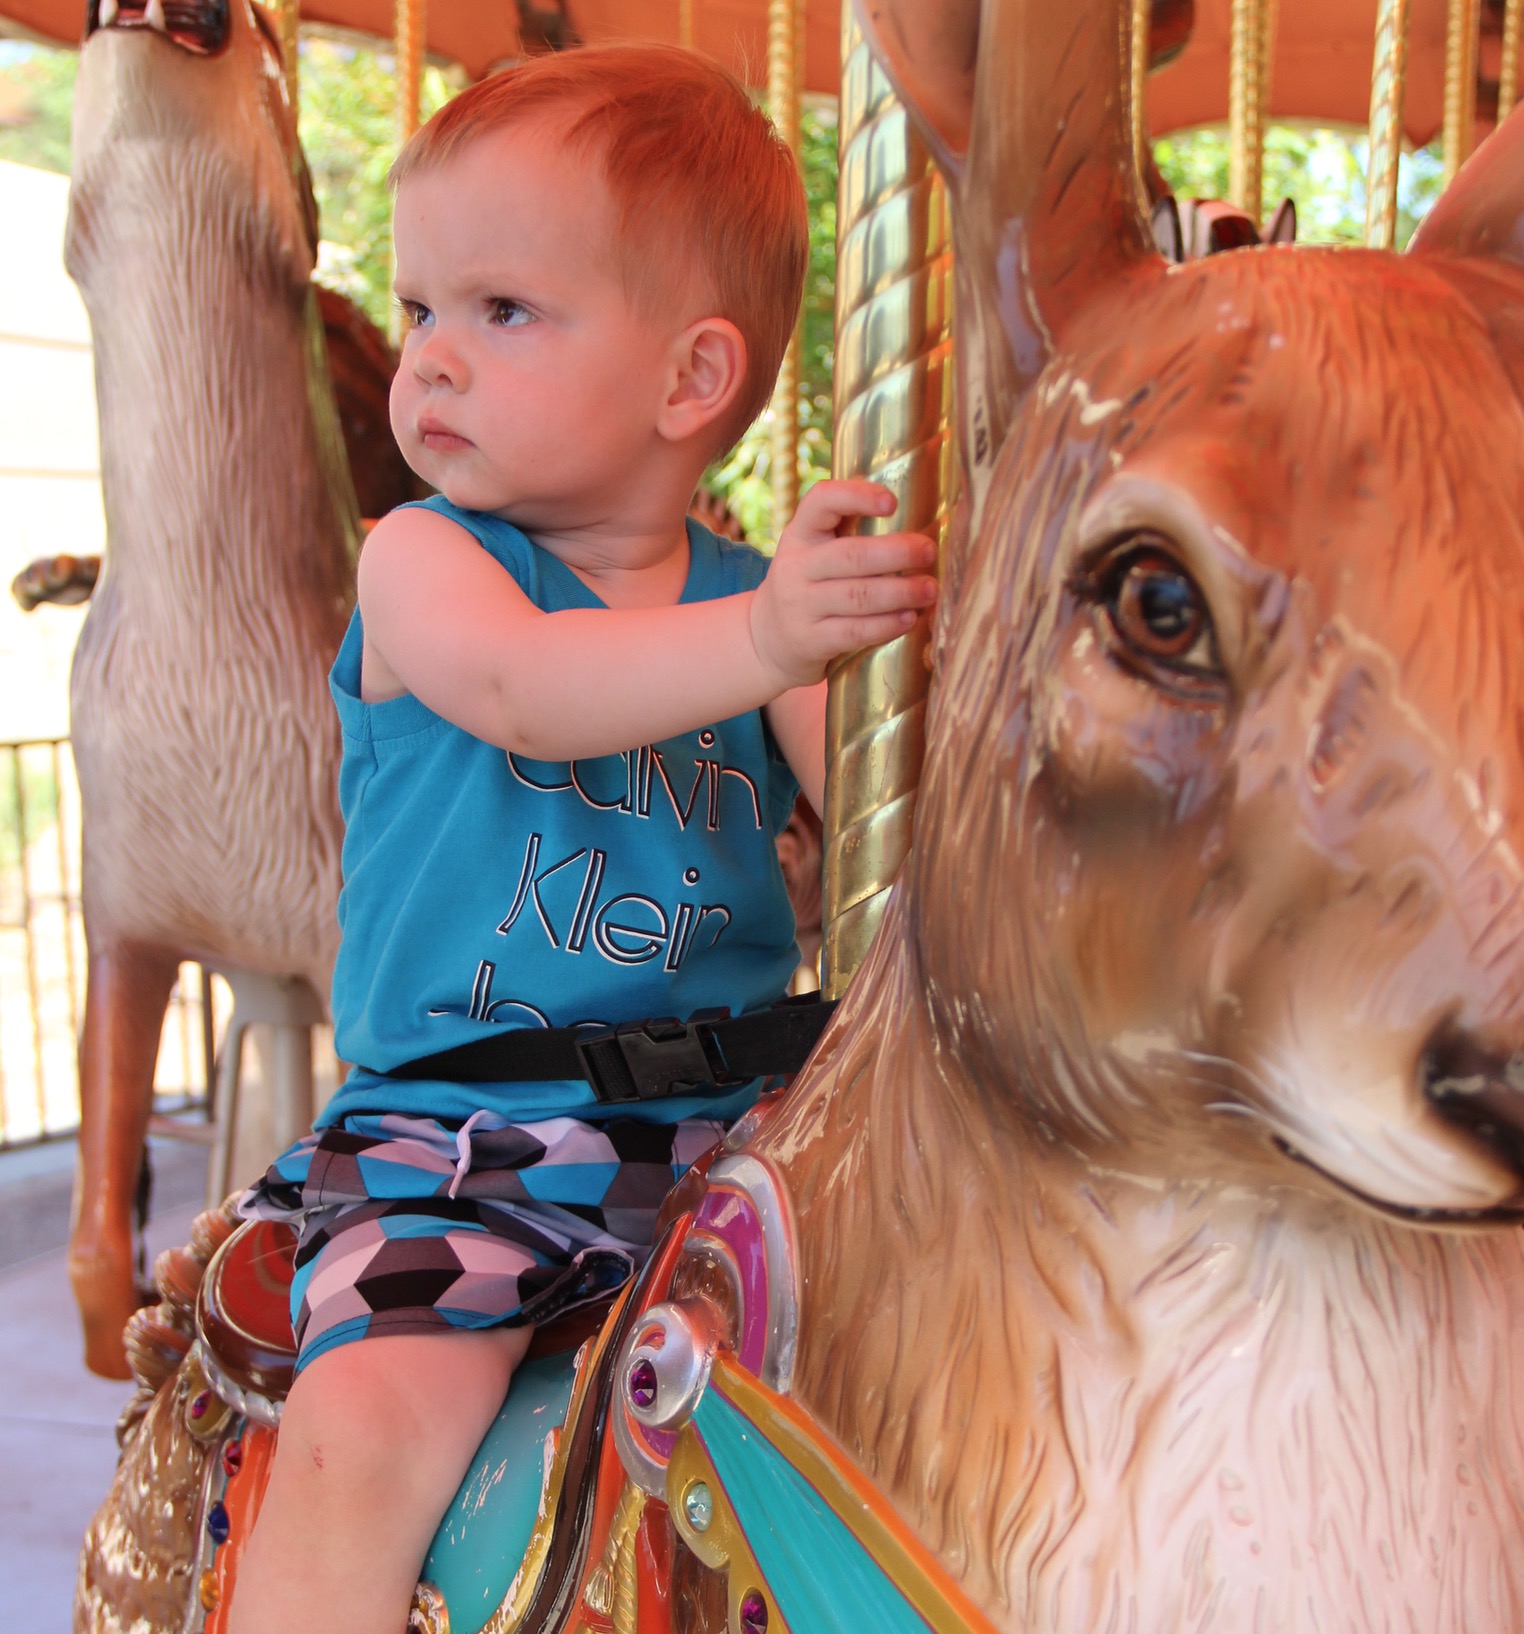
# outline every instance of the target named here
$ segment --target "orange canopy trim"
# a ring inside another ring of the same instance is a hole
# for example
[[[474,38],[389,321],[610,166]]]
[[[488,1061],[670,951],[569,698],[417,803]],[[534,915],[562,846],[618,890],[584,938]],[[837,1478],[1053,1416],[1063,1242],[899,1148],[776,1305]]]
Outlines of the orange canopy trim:
[[[1368,121],[1376,0],[1281,0],[1269,108],[1271,119],[1364,125]],[[1196,0],[1194,32],[1180,57],[1152,77],[1149,93],[1150,127],[1157,136],[1187,126],[1227,120],[1231,0]],[[514,0],[428,0],[428,28],[430,53],[460,64],[473,79],[524,53]],[[692,0],[694,44],[755,85],[766,82],[766,0]],[[1441,125],[1446,0],[1413,0],[1404,126],[1409,139],[1418,146],[1432,138]],[[679,40],[680,0],[566,0],[572,24],[585,40],[646,39]],[[839,75],[840,0],[806,0],[804,82],[810,92],[835,95]],[[0,21],[42,39],[75,46],[83,33],[84,0],[0,0]],[[395,0],[302,0],[302,19],[388,39],[394,24]],[[1484,0],[1480,78],[1484,85],[1498,76],[1500,0]],[[1485,89],[1477,101],[1484,111],[1492,102]]]
[[[460,64],[472,79],[522,55],[518,6],[511,0],[430,0],[427,9],[428,44],[431,54]],[[759,86],[766,81],[767,0],[693,0],[694,47],[727,64],[748,83]],[[572,23],[585,41],[632,39],[679,41],[680,0],[567,0]],[[807,90],[835,96],[839,82],[840,0],[806,0],[804,82]],[[0,0],[0,18],[21,32],[52,43],[78,46],[83,34],[85,0]],[[389,40],[395,24],[395,0],[302,0],[301,19]]]
[[[1368,125],[1377,0],[1280,0],[1268,111],[1270,121]],[[1149,89],[1149,127],[1156,136],[1189,126],[1227,121],[1232,0],[1196,0],[1194,29],[1187,47],[1173,63],[1152,76]],[[1432,140],[1442,125],[1446,11],[1446,0],[1411,0],[1403,127],[1408,140],[1418,147]],[[1494,92],[1478,96],[1479,112],[1485,110],[1490,127],[1500,60],[1500,5],[1484,4],[1479,79]]]

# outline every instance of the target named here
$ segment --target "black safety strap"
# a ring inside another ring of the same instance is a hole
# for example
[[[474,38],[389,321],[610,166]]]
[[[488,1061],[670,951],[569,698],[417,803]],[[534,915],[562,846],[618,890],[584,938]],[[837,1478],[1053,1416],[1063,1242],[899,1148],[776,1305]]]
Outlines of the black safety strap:
[[[391,1069],[387,1076],[406,1079],[436,1079],[458,1083],[587,1080],[603,1104],[659,1099],[678,1094],[709,1094],[736,1088],[756,1078],[797,1072],[805,1063],[836,1005],[809,994],[782,1000],[767,1009],[732,1017],[727,1009],[699,1011],[687,1020],[655,1018],[597,1030],[509,1028]]]

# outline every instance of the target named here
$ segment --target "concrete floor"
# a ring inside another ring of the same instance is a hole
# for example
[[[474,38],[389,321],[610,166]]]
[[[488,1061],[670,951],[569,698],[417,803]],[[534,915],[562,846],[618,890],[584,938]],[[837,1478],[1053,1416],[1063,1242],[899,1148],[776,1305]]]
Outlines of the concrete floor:
[[[81,1363],[76,1316],[66,1274],[64,1248],[74,1154],[71,1142],[0,1152],[0,1438],[0,1576],[8,1626],[39,1634],[69,1634],[77,1550],[85,1527],[107,1490],[116,1460],[114,1421],[130,1395],[130,1385],[96,1378]],[[148,1231],[149,1256],[186,1241],[191,1220],[201,1204],[206,1158],[202,1149],[156,1140],[154,1147],[155,1201]]]

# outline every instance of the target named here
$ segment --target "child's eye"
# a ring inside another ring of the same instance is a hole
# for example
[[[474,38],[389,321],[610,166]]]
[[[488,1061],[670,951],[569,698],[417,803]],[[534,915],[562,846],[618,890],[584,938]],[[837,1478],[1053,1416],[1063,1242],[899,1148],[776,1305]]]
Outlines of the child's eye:
[[[432,312],[423,304],[398,296],[395,303],[401,316],[404,328],[409,330],[425,326],[432,322]]]
[[[505,326],[519,326],[533,321],[534,315],[525,307],[516,301],[508,298],[493,298],[490,303],[490,320],[493,324]]]

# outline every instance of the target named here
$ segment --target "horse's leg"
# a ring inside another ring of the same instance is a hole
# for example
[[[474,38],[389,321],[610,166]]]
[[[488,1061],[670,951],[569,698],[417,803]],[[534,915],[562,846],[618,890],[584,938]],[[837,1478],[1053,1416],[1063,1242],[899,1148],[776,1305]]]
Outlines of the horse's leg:
[[[120,1379],[128,1376],[122,1341],[123,1326],[139,1302],[135,1285],[132,1216],[152,1099],[154,1072],[163,1020],[179,962],[173,954],[136,944],[116,944],[90,953],[79,1061],[81,1120],[69,1256],[70,1276],[82,1319],[86,1366],[95,1373]]]

